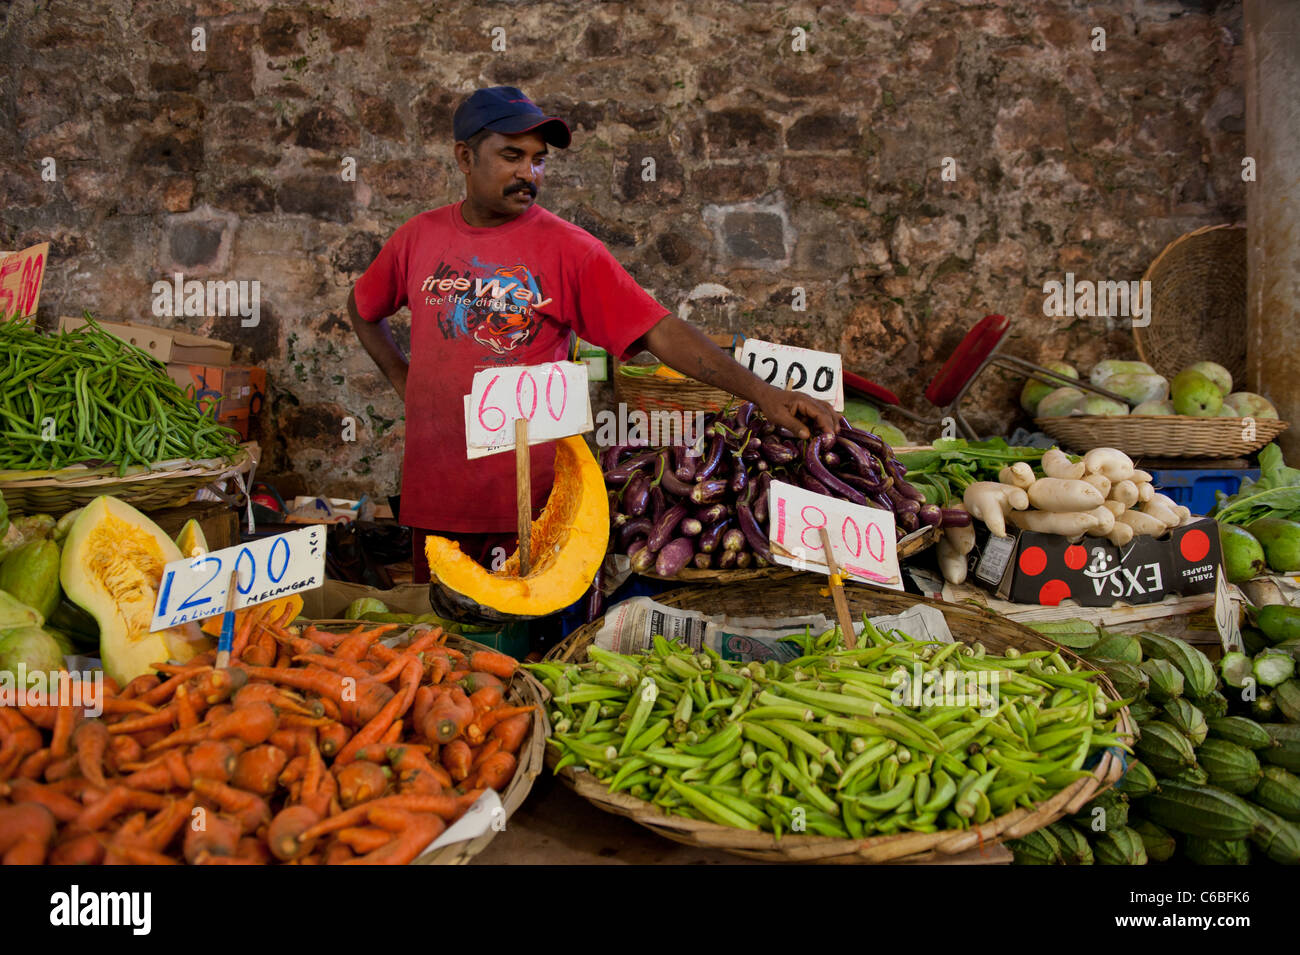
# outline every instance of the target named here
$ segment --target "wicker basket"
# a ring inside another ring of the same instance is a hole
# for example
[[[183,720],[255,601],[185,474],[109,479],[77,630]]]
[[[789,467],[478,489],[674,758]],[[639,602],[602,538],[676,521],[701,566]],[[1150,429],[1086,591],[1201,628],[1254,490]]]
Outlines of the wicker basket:
[[[200,488],[220,482],[236,474],[249,472],[256,464],[258,447],[254,442],[242,446],[234,458],[197,461],[181,459],[156,464],[149,471],[137,466],[119,478],[115,469],[74,466],[54,472],[39,472],[40,476],[26,477],[22,471],[0,471],[0,490],[11,514],[46,513],[56,516],[85,505],[100,495],[110,495],[139,509],[147,511],[183,505],[189,502]]]
[[[1151,282],[1149,325],[1133,328],[1138,355],[1159,373],[1170,378],[1188,365],[1208,358],[1226,367],[1235,381],[1243,381],[1246,373],[1247,277],[1246,226],[1226,224],[1198,229],[1174,240],[1151,262],[1142,279]]]
[[[1254,419],[1254,440],[1243,440],[1242,418],[1207,418],[1173,415],[1119,415],[1114,416],[1071,416],[1034,419],[1039,428],[1076,451],[1085,451],[1100,447],[1114,447],[1133,457],[1143,456],[1171,458],[1229,458],[1247,455],[1266,445],[1289,427],[1288,422],[1275,419]]]
[[[694,846],[722,849],[737,855],[767,861],[833,863],[921,862],[953,856],[1028,834],[1074,812],[1121,777],[1124,768],[1118,752],[1106,751],[1090,777],[1081,779],[1032,810],[1020,808],[965,831],[896,834],[859,840],[788,834],[779,839],[770,833],[748,831],[666,814],[652,804],[623,793],[612,794],[589,774],[563,769],[559,776],[568,786],[602,810],[628,818],[674,841]],[[955,637],[966,643],[981,642],[994,654],[1012,646],[1022,650],[1051,649],[1082,665],[1078,657],[1025,627],[980,607],[930,601],[877,588],[848,583],[844,588],[852,614],[893,614],[922,603],[941,609]],[[819,593],[824,583],[807,577],[775,584],[752,582],[723,589],[685,588],[656,596],[656,602],[713,613],[783,616],[801,614],[829,608],[829,601]],[[581,661],[603,621],[596,621],[578,629],[546,656],[548,660]],[[1122,732],[1131,739],[1132,726],[1126,707],[1121,714]],[[1100,681],[1108,698],[1119,699],[1112,685],[1103,676]],[[553,766],[557,758],[548,747],[547,762]]]
[[[546,739],[550,733],[550,725],[543,702],[547,692],[539,682],[522,668],[509,683],[505,697],[511,705],[534,705],[533,722],[529,735],[519,749],[517,768],[505,791],[499,795],[507,821],[525,800],[544,764]],[[491,826],[486,832],[472,839],[426,852],[413,861],[414,865],[464,865],[488,846],[498,830]],[[455,634],[448,634],[446,644],[465,653],[492,648]],[[349,630],[356,627],[360,620],[320,620],[312,622],[320,629]],[[403,632],[396,632],[391,636],[400,637]]]
[[[666,378],[649,375],[623,375],[620,365],[615,368],[612,378],[616,402],[626,403],[629,409],[649,412],[658,411],[684,412],[699,411],[720,411],[733,397],[726,392],[692,378]]]

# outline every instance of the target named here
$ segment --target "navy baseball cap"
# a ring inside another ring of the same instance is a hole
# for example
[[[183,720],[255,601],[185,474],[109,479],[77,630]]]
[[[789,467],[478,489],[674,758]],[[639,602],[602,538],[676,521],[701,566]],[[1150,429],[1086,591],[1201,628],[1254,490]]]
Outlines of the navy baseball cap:
[[[453,133],[456,141],[464,141],[483,129],[510,135],[537,130],[546,142],[558,148],[567,148],[571,140],[570,130],[563,120],[547,115],[518,88],[503,86],[478,89],[458,107],[453,118]]]

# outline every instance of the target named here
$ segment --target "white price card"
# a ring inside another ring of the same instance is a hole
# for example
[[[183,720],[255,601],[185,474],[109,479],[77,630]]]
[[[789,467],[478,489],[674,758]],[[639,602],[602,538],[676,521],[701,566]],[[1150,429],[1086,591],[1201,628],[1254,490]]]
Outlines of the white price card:
[[[1230,592],[1227,577],[1220,566],[1217,570],[1214,610],[1214,619],[1225,652],[1240,652],[1243,646],[1239,618],[1239,609]]]
[[[790,389],[827,401],[838,411],[845,410],[841,355],[747,338],[737,347],[736,360],[765,381],[783,389],[788,385]]]
[[[515,448],[514,422],[521,418],[528,420],[529,444],[542,443],[591,430],[593,426],[588,389],[588,370],[586,364],[570,362],[552,362],[534,366],[514,366],[481,370],[475,374],[470,395],[466,399],[466,423],[467,457],[471,459]]]
[[[776,562],[796,569],[827,573],[829,569],[820,536],[820,528],[826,528],[835,560],[845,575],[864,582],[899,590],[904,589],[898,561],[894,512],[882,509],[867,507],[816,493],[779,481],[769,484],[768,529],[771,551]]]
[[[301,529],[169,563],[164,567],[151,628],[152,632],[225,612],[231,571],[237,571],[235,610],[321,586],[325,578],[326,529],[324,525],[312,525]]]

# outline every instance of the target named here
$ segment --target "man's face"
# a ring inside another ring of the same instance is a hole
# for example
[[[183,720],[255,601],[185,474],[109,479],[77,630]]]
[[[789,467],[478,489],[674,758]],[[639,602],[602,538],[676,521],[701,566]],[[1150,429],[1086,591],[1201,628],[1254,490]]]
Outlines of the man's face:
[[[541,136],[534,132],[511,135],[492,132],[472,151],[465,142],[455,143],[455,152],[459,168],[466,177],[468,198],[481,207],[508,218],[520,215],[532,205],[541,186],[548,148]]]

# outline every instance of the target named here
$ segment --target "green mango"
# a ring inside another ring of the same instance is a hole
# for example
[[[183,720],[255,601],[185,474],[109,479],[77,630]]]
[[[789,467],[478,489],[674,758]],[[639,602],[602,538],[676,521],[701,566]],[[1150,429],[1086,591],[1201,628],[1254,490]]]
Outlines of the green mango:
[[[1233,379],[1230,372],[1223,366],[1211,361],[1201,361],[1189,365],[1188,369],[1198,372],[1212,381],[1224,397],[1232,392]]]
[[[1020,398],[1021,407],[1032,417],[1036,416],[1038,407],[1042,400],[1059,386],[1030,378],[1025,381]],[[1079,376],[1078,371],[1072,366],[1062,361],[1049,360],[1043,363],[1043,367],[1060,375],[1077,380]]]
[[[1279,604],[1265,606],[1258,611],[1255,623],[1259,630],[1274,644],[1300,638],[1300,608]]]
[[[0,566],[0,587],[24,603],[39,611],[44,618],[48,619],[58,607],[62,592],[59,580],[61,561],[59,546],[50,540],[43,539],[29,541],[8,555]]]
[[[1276,517],[1264,517],[1250,524],[1247,529],[1257,538],[1262,546],[1269,567],[1276,571],[1286,573],[1300,569],[1300,523]]]
[[[1223,403],[1223,395],[1213,381],[1198,371],[1188,368],[1178,373],[1169,386],[1176,414],[1200,417],[1216,417]]]
[[[1251,532],[1240,526],[1220,524],[1219,529],[1225,571],[1231,583],[1242,583],[1266,572],[1267,566],[1264,549],[1259,541]]]

